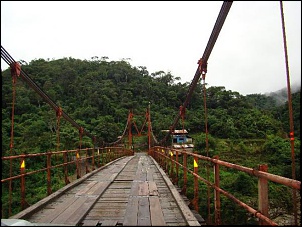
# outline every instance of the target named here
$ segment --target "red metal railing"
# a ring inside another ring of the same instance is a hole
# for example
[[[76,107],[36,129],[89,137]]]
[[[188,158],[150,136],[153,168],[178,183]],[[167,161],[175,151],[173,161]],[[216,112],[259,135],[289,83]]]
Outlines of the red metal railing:
[[[173,183],[177,185],[179,181],[180,172],[179,171],[180,167],[182,168],[183,182],[181,193],[187,195],[188,181],[188,174],[192,175],[194,179],[193,190],[194,197],[190,204],[198,212],[199,207],[198,204],[199,185],[198,187],[199,180],[203,182],[209,187],[214,188],[214,207],[215,225],[220,225],[221,223],[220,195],[221,193],[233,201],[246,210],[259,220],[259,225],[278,225],[268,217],[268,209],[269,205],[268,196],[268,180],[289,187],[290,187],[294,190],[300,190],[301,182],[299,181],[272,174],[267,173],[267,165],[259,165],[258,169],[254,169],[234,164],[219,160],[218,156],[212,158],[181,150],[173,149],[165,147],[157,146],[151,148],[148,153],[153,157],[166,172],[172,180]],[[247,173],[258,178],[258,209],[255,209],[238,199],[233,195],[221,188],[219,184],[220,174],[219,167],[221,166],[225,167],[228,169],[232,169]],[[207,162],[203,165],[213,165],[213,177],[214,181],[213,183],[201,176],[198,172],[198,164],[200,161]]]
[[[52,178],[55,174],[54,171],[60,171],[59,168],[63,168],[59,175],[63,175],[65,177],[61,181],[66,185],[75,179],[79,179],[84,175],[114,160],[127,155],[133,155],[133,151],[122,147],[106,147],[104,148],[90,148],[41,153],[30,154],[26,154],[2,157],[2,167],[5,166],[8,168],[10,164],[15,167],[12,176],[2,171],[2,177],[1,181],[2,187],[2,216],[3,218],[11,216],[12,212],[11,213],[12,202],[16,207],[16,201],[4,201],[6,197],[4,197],[5,191],[13,190],[16,195],[20,189],[20,194],[21,200],[19,209],[15,209],[15,212],[21,209],[22,210],[29,206],[27,202],[26,186],[29,187],[43,187],[43,185],[30,185],[26,184],[26,178],[39,174],[46,174],[46,178],[44,175],[39,176],[45,179],[45,185],[47,192],[46,196],[52,194],[54,187],[52,182]],[[14,186],[15,190],[8,187],[8,184],[14,182]],[[42,165],[43,162],[47,164]],[[55,188],[56,190],[60,188]]]

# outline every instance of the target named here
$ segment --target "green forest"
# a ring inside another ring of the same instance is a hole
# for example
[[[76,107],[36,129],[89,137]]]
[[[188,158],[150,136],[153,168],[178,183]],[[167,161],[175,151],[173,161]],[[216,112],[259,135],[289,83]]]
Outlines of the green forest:
[[[127,60],[109,61],[108,57],[100,57],[95,56],[88,60],[75,59],[70,57],[55,60],[35,59],[28,63],[21,60],[22,68],[36,84],[43,91],[74,120],[87,131],[107,142],[114,142],[123,133],[127,120],[129,109],[138,114],[144,114],[149,104],[151,116],[153,134],[159,139],[163,137],[162,130],[169,129],[186,97],[190,83],[181,83],[179,78],[174,76],[169,72],[160,71],[149,73],[145,66],[134,67]],[[287,98],[287,93],[283,91],[269,95],[258,94],[242,95],[236,91],[226,90],[224,86],[206,86],[207,129],[209,136],[209,156],[219,155],[220,159],[252,168],[260,164],[268,163],[270,173],[292,178],[291,165],[291,150],[289,136],[290,129],[289,118],[289,106],[287,101],[281,101],[276,97],[281,94]],[[14,154],[33,153],[39,153],[57,149],[56,122],[56,112],[29,86],[19,76],[16,83],[16,95],[14,117]],[[199,81],[187,107],[184,122],[179,121],[176,129],[186,128],[194,139],[195,150],[199,153],[205,155],[205,124],[204,85]],[[1,72],[2,78],[2,156],[10,156],[10,149],[12,114],[12,79],[9,68]],[[300,181],[300,85],[298,90],[292,92],[292,102],[294,129],[296,179]],[[60,123],[60,150],[73,149],[79,147],[79,132],[68,122],[62,119]],[[257,197],[257,192],[248,191],[247,185],[255,183],[247,180],[244,176],[235,173],[230,176],[226,174],[225,188],[236,187],[232,183],[241,181],[246,183],[235,184],[242,196]],[[291,213],[291,190],[273,185],[271,201],[285,204],[288,213]],[[93,142],[89,137],[84,136],[82,147],[94,147]],[[247,220],[241,220],[229,213],[230,217],[236,219],[237,223],[241,222],[247,224]],[[285,195],[283,199],[279,198],[277,191]],[[2,171],[2,178],[8,174]]]

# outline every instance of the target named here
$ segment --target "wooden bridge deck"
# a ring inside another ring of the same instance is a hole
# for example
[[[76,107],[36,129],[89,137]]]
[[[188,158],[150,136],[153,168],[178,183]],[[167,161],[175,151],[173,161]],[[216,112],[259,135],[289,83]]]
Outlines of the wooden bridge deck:
[[[185,226],[189,225],[197,226],[202,225],[188,207],[183,199],[164,172],[152,158],[144,153],[137,153],[133,156],[130,156],[119,159],[110,164],[92,172],[73,182],[11,218],[22,219],[26,220],[32,223],[36,223],[78,226],[150,226]]]

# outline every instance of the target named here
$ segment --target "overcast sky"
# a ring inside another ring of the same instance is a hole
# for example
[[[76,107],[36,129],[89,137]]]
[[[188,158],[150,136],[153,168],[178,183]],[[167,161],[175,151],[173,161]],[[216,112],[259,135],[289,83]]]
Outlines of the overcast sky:
[[[23,60],[27,62],[36,59],[58,59],[66,57],[89,60],[95,56],[101,57],[105,56],[114,61],[130,58],[129,63],[133,66],[145,66],[150,74],[157,71],[171,72],[174,77],[180,77],[182,82],[191,82],[197,69],[197,62],[202,56],[206,47],[221,8],[224,1],[107,1],[1,1],[1,45],[16,61]],[[243,95],[250,94],[261,94],[278,90],[287,87],[284,47],[283,42],[280,1],[235,1],[232,5],[216,42],[208,60],[208,71],[206,75],[206,83],[210,86],[223,86],[228,90],[236,91]],[[291,85],[301,84],[301,1],[285,1],[283,3]],[[8,65],[1,59],[1,70],[7,69]]]

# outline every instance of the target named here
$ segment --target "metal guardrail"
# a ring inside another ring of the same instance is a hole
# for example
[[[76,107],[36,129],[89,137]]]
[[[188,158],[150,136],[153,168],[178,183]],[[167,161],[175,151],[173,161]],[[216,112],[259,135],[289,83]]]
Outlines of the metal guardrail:
[[[301,181],[299,181],[284,177],[268,173],[267,165],[259,165],[257,169],[250,168],[219,160],[218,155],[213,158],[204,156],[184,150],[172,149],[167,147],[155,146],[150,149],[149,153],[169,175],[175,185],[179,183],[180,167],[182,170],[183,179],[182,193],[186,195],[188,186],[188,174],[192,175],[194,179],[194,197],[190,203],[198,213],[199,207],[198,201],[199,197],[199,181],[201,181],[214,190],[214,197],[215,195],[214,205],[215,225],[221,225],[221,218],[220,195],[221,193],[246,210],[259,220],[259,225],[278,225],[268,217],[269,202],[268,199],[268,180],[291,188],[295,190],[300,190],[301,185]],[[258,209],[256,209],[239,200],[235,196],[224,190],[219,186],[220,173],[219,168],[221,167],[241,171],[258,178]],[[201,161],[205,161],[207,166],[211,165],[213,168],[213,176],[214,182],[210,182],[209,180],[202,177],[198,172],[198,163]]]
[[[53,188],[57,187],[52,182],[52,178],[57,172],[61,176],[63,175],[62,183],[66,185],[75,179],[79,179],[84,175],[122,156],[133,155],[133,150],[127,149],[123,147],[107,147],[103,148],[88,148],[82,149],[51,152],[51,151],[42,153],[26,154],[2,157],[2,169],[9,168],[10,164],[14,169],[12,177],[8,172],[2,172],[1,185],[2,183],[2,217],[4,218],[12,215],[12,206],[20,206],[22,210],[23,210],[29,206],[27,202],[27,187],[39,187],[43,188],[43,185],[29,185],[26,181],[27,178],[38,174],[42,174],[38,178],[45,178],[45,186],[47,193],[45,197],[53,193],[56,189]],[[3,191],[9,192],[9,190],[13,190],[14,194],[14,201],[10,198],[9,201],[5,201]],[[20,190],[20,205],[15,201],[15,197],[18,196],[18,190]],[[8,185],[12,183],[15,190],[11,189]]]

